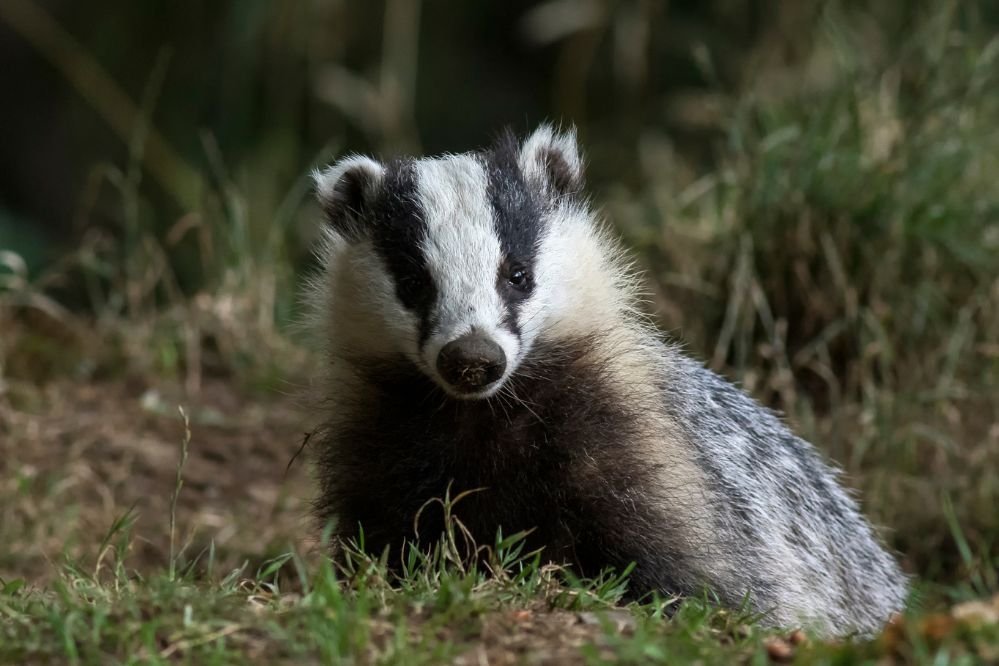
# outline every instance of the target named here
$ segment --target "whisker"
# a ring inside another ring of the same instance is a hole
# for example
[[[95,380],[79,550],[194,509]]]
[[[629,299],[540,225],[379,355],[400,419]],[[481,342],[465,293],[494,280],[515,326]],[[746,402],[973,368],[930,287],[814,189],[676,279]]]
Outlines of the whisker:
[[[528,401],[519,397],[515,392],[513,387],[509,382],[502,388],[507,390],[509,397],[519,405],[523,407],[537,419],[539,423],[544,423],[543,419],[534,411]],[[534,403],[535,408],[539,406]]]

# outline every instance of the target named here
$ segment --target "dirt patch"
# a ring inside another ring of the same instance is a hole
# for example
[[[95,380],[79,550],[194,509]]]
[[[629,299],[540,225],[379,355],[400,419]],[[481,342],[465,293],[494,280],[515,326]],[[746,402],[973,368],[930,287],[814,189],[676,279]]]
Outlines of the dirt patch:
[[[482,628],[476,646],[456,659],[454,663],[460,665],[487,664],[565,664],[586,663],[587,653],[607,661],[614,656],[607,639],[608,631],[627,636],[634,632],[635,620],[627,610],[617,609],[606,610],[599,613],[554,610],[540,608],[497,612],[485,616],[482,620]]]
[[[8,385],[0,397],[0,532],[6,546],[0,557],[0,575],[43,579],[54,573],[52,564],[65,556],[95,563],[102,539],[117,519],[132,510],[135,515],[128,566],[139,569],[165,564],[170,552],[169,515],[185,428],[178,406],[184,406],[190,421],[191,434],[177,507],[177,546],[185,545],[185,558],[194,558],[213,542],[218,567],[237,567],[244,560],[282,552],[292,545],[307,545],[313,533],[308,504],[313,487],[302,458],[287,468],[303,440],[303,417],[289,397],[278,395],[249,399],[221,383],[208,383],[198,394],[185,396],[175,385],[121,382],[93,384],[56,383],[40,388],[29,385]]]

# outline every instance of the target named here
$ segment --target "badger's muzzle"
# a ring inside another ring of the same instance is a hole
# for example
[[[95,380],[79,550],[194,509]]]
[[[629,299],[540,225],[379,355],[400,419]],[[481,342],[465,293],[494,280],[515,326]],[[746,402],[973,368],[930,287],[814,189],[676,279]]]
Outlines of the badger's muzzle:
[[[500,345],[480,333],[474,332],[462,336],[446,344],[439,352],[436,363],[437,369],[443,379],[457,392],[472,394],[482,391],[502,377],[506,367],[506,354]]]

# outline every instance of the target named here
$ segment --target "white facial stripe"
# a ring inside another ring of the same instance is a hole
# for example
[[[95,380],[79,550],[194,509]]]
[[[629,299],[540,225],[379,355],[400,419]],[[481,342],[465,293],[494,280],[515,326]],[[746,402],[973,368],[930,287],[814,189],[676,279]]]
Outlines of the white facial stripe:
[[[427,367],[433,368],[440,349],[447,343],[476,328],[502,346],[507,357],[507,373],[514,367],[519,359],[519,345],[517,337],[502,327],[506,307],[496,289],[497,272],[504,256],[495,231],[489,196],[487,175],[480,161],[470,155],[456,155],[440,159],[421,161],[416,163],[417,187],[428,230],[423,250],[430,272],[438,291],[438,298],[432,315],[434,327],[422,353]]]

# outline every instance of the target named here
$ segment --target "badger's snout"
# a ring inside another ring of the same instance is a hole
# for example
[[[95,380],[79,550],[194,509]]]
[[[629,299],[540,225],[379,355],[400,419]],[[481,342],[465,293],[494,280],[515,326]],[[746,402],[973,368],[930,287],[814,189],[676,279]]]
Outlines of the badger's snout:
[[[436,363],[437,369],[443,379],[459,393],[475,393],[481,391],[501,378],[506,368],[506,355],[502,347],[494,341],[479,333],[474,332],[462,336],[446,344],[439,352]]]

